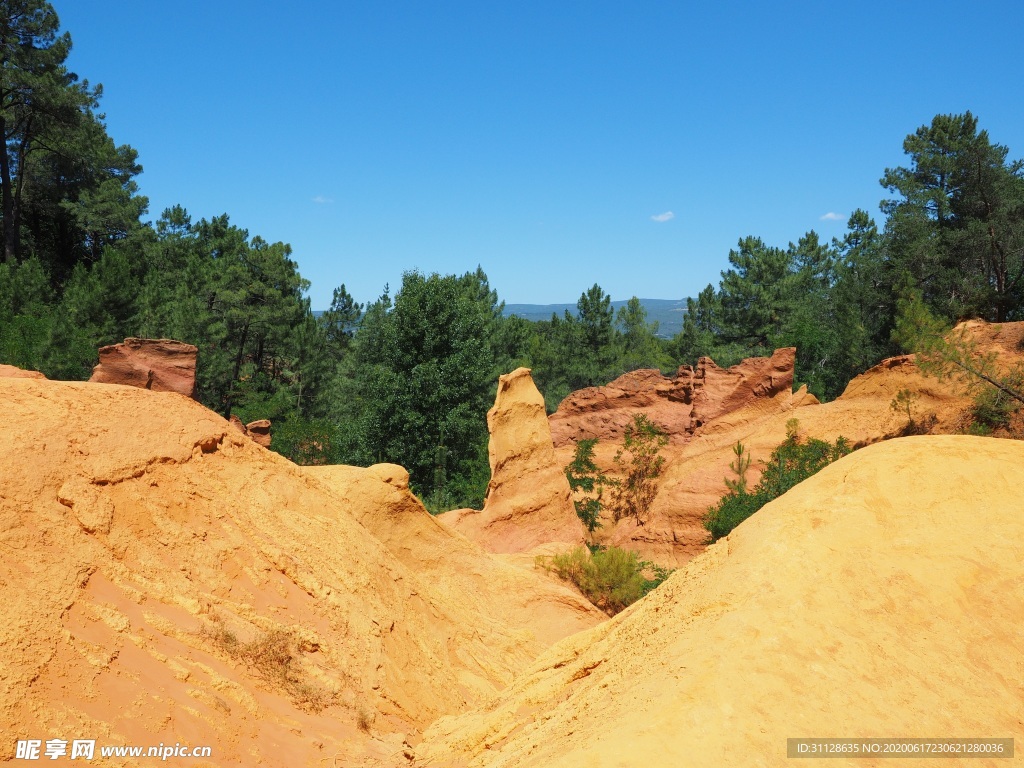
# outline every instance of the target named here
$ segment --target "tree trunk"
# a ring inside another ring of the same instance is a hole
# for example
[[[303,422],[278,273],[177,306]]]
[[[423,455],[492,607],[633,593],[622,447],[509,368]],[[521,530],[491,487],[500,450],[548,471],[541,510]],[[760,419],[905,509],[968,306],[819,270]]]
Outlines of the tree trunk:
[[[229,388],[225,408],[223,415],[225,419],[230,419],[233,402],[233,398],[234,388],[239,378],[241,365],[243,360],[245,347],[247,340],[250,325],[247,321],[243,328],[236,357],[232,379]]]
[[[0,152],[0,195],[2,195],[2,208],[4,243],[4,260],[8,263],[13,263],[17,255],[17,243],[18,223],[15,219],[14,197],[12,190],[10,160],[6,147],[7,129],[6,119],[0,114],[0,135],[4,140],[5,145]]]

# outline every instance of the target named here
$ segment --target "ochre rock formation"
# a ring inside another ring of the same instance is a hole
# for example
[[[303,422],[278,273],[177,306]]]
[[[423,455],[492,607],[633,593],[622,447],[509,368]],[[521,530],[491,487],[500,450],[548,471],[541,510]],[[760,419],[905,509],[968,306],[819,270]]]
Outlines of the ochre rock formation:
[[[270,448],[271,444],[271,435],[270,430],[271,424],[270,420],[265,419],[261,419],[245,424],[246,432],[253,441],[265,448]]]
[[[40,372],[22,369],[14,366],[4,364],[0,364],[0,378],[19,378],[46,379],[45,375]]]
[[[99,352],[99,363],[94,369],[89,382],[127,385],[160,392],[175,392],[192,398],[196,397],[196,364],[198,349],[194,346],[180,341],[128,338],[122,343],[100,347]]]
[[[595,456],[603,470],[616,473],[613,457],[622,444],[621,429],[637,413],[644,413],[670,431],[674,439],[662,451],[666,461],[646,524],[640,528],[628,517],[616,523],[606,516],[595,535],[598,543],[635,549],[644,557],[667,566],[680,566],[706,547],[707,533],[702,523],[705,513],[726,493],[725,478],[732,478],[733,446],[741,441],[754,461],[747,474],[749,488],[758,481],[764,463],[786,436],[787,422],[797,418],[800,437],[833,441],[842,435],[855,447],[923,430],[937,435],[962,432],[971,397],[963,383],[924,375],[911,355],[886,359],[850,382],[842,396],[822,405],[803,388],[791,393],[793,350],[779,350],[770,358],[753,359],[725,371],[704,358],[692,378],[703,383],[688,395],[686,369],[673,380],[652,371],[634,372],[603,388],[595,388],[570,395],[551,418],[553,433],[566,442],[556,449],[557,463],[565,467],[571,460],[578,437],[600,437]],[[995,353],[1003,369],[1021,361],[1024,323],[991,324],[971,320],[953,330],[965,334],[979,353]],[[906,413],[891,407],[900,391],[911,392],[914,425],[909,425]]]
[[[230,424],[255,442],[265,448],[270,448],[271,444],[271,432],[270,434],[271,421],[266,419],[255,421],[245,425],[237,415],[232,414],[229,420]]]
[[[440,516],[441,520],[493,552],[506,553],[525,552],[544,544],[555,542],[567,545],[583,544],[586,531],[576,514],[564,468],[556,459],[542,396],[534,384],[529,369],[521,368],[500,377],[494,406],[488,411],[490,479],[483,511],[455,510]]]
[[[377,467],[323,478],[257,446],[206,407],[175,394],[74,382],[0,378],[6,425],[0,436],[0,641],[0,751],[13,756],[16,738],[96,738],[98,745],[167,744],[212,745],[211,765],[394,765],[432,719],[480,703],[508,684],[550,642],[602,620],[577,594],[542,572],[506,564],[438,524],[401,484],[401,472]],[[262,653],[276,639],[284,638],[284,654]],[[458,565],[448,577],[440,575],[451,558]]]
[[[382,463],[373,465],[367,468],[371,475],[377,478],[387,484],[399,490],[405,490],[409,489],[410,483],[410,476],[407,470],[400,465],[388,463]]]
[[[723,369],[706,356],[699,359],[696,369],[683,365],[672,379],[653,369],[644,369],[625,374],[605,386],[588,388],[571,393],[549,418],[555,447],[562,447],[586,438],[621,441],[625,428],[638,413],[642,413],[669,435],[671,443],[685,444],[698,428],[719,416],[743,408],[760,399],[771,400],[781,393],[788,397],[792,389],[795,361],[795,348],[782,348],[767,358],[750,358],[731,368]],[[814,398],[802,391],[801,398]]]
[[[609,622],[558,643],[495,699],[473,713],[439,719],[416,750],[419,765],[542,768],[578,766],[789,766],[787,738],[827,736],[862,737],[995,736],[1024,741],[1024,626],[1019,618],[1024,599],[1024,515],[1020,514],[1019,489],[1024,482],[1024,445],[1017,441],[961,436],[928,436],[897,439],[858,450],[791,490],[685,566],[649,596]],[[933,762],[951,766],[995,765],[1003,761],[961,755]],[[836,764],[890,764],[849,758]],[[895,763],[933,764],[925,760],[899,760]]]

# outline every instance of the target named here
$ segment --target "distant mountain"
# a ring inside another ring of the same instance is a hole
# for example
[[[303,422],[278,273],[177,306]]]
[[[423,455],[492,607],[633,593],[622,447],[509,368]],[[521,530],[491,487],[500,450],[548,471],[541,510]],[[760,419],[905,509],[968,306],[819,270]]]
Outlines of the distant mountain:
[[[646,311],[648,322],[659,322],[658,337],[670,338],[681,332],[687,300],[639,299]],[[515,315],[531,321],[549,320],[554,312],[561,318],[567,309],[573,317],[577,315],[576,303],[543,305],[531,304],[506,304],[504,311],[505,316]],[[627,304],[627,301],[613,301],[612,306],[615,310]]]
[[[686,300],[640,299],[641,303],[646,310],[648,323],[657,321],[659,325],[658,336],[664,338],[672,338],[682,330],[683,316],[686,310]],[[504,316],[515,315],[531,321],[550,320],[552,313],[562,317],[566,310],[575,317],[578,313],[576,303],[543,305],[533,304],[505,304]],[[613,301],[612,306],[615,311],[629,302],[626,301]],[[325,310],[314,310],[312,314],[318,318]]]

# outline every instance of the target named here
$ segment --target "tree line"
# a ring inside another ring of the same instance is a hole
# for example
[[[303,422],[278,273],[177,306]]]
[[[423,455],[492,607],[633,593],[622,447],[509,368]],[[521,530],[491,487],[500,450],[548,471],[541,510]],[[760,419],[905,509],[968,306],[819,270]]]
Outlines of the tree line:
[[[796,378],[823,400],[839,396],[851,378],[886,356],[900,353],[907,334],[893,333],[912,296],[919,297],[925,309],[947,327],[967,317],[999,322],[1024,319],[1024,162],[1008,159],[1008,148],[992,142],[973,114],[940,115],[905,138],[903,146],[909,165],[885,170],[880,183],[891,196],[879,205],[885,219],[881,228],[864,209],[851,214],[845,235],[825,244],[813,230],[785,248],[771,247],[756,237],[744,237],[728,256],[729,265],[716,289],[710,284],[689,302],[683,330],[675,342],[676,358],[688,361],[705,353],[726,364],[782,346],[797,346]]]
[[[49,3],[38,0],[0,0],[0,126],[5,142],[0,155],[0,227],[5,248],[0,270],[0,362],[43,371],[51,379],[88,378],[99,346],[131,336],[176,338],[199,347],[198,392],[202,402],[223,415],[274,421],[274,448],[299,462],[400,463],[410,471],[413,486],[434,509],[480,503],[488,479],[486,414],[498,375],[523,364],[530,367],[551,411],[572,390],[605,383],[627,371],[650,366],[669,371],[707,354],[725,366],[781,346],[798,346],[797,379],[824,400],[838,395],[851,377],[899,349],[893,338],[902,300],[912,293],[947,323],[970,315],[1002,322],[1021,318],[1024,259],[1024,180],[1020,161],[1008,161],[1008,149],[991,142],[972,114],[938,116],[906,139],[907,167],[886,170],[881,183],[893,196],[883,203],[881,227],[862,209],[851,214],[846,234],[826,244],[812,231],[782,249],[750,236],[740,240],[717,287],[710,285],[689,301],[682,333],[662,341],[637,298],[613,312],[610,296],[597,284],[582,292],[576,312],[537,323],[503,315],[503,305],[482,269],[457,276],[406,272],[394,293],[387,286],[376,300],[360,303],[340,284],[327,311],[315,314],[289,245],[268,242],[232,224],[227,214],[196,220],[180,205],[147,222],[148,204],[134,179],[142,171],[134,148],[114,143],[98,110],[102,91],[66,68],[71,41]]]

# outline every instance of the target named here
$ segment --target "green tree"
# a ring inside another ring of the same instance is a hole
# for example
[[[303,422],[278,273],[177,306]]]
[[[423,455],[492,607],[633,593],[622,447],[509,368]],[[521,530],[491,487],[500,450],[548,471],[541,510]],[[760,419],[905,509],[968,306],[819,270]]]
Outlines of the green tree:
[[[597,438],[579,440],[575,448],[573,460],[564,470],[571,490],[575,494],[574,504],[577,515],[591,533],[601,526],[600,516],[604,487],[611,484],[610,479],[599,468],[594,459],[594,452]]]
[[[338,420],[349,422],[360,435],[353,459],[359,463],[391,461],[408,468],[413,486],[424,498],[444,489],[452,503],[481,503],[489,474],[486,458],[487,431],[484,416],[492,399],[498,371],[493,343],[501,307],[482,270],[459,277],[407,272],[393,302],[387,294],[368,308],[356,338],[343,391],[353,393],[344,412],[339,409]]]
[[[832,292],[833,315],[831,323],[835,330],[837,345],[831,366],[835,382],[833,397],[851,379],[886,357],[897,354],[898,350],[891,340],[896,300],[892,274],[883,239],[875,223],[865,211],[858,209],[849,217],[847,233],[840,239],[832,240],[836,256],[836,282]]]
[[[304,403],[315,393],[310,390],[312,359],[326,346],[304,296],[309,284],[300,275],[288,244],[270,243],[231,224],[227,214],[193,224],[185,209],[177,207],[167,210],[157,223],[154,240],[145,247],[147,266],[139,294],[138,326],[146,335],[167,336],[194,344],[200,349],[197,379],[200,400],[226,417],[238,410],[244,420],[259,418],[281,419],[306,410]]]
[[[637,414],[624,431],[624,445],[615,455],[614,460],[617,467],[624,477],[615,484],[612,497],[612,508],[615,521],[631,516],[639,527],[647,522],[648,514],[657,492],[656,480],[661,474],[666,460],[659,452],[668,442],[668,435],[643,414]],[[629,453],[628,463],[624,457]]]
[[[577,316],[565,311],[563,317],[553,314],[550,321],[537,323],[531,338],[525,338],[527,350],[525,356],[534,370],[535,380],[545,396],[546,407],[552,412],[564,397],[573,391],[587,387],[605,384],[625,370],[621,361],[622,349],[610,297],[596,284],[581,294],[577,304]]]
[[[616,332],[614,311],[611,306],[611,297],[596,283],[581,295],[577,303],[577,317],[566,312],[560,328],[553,322],[555,329],[561,331],[556,338],[558,345],[557,353],[563,361],[564,377],[571,390],[604,384],[614,375],[614,363],[616,356]]]
[[[760,238],[746,237],[739,241],[738,250],[731,250],[728,257],[732,268],[722,273],[718,300],[721,306],[720,337],[723,342],[741,344],[748,355],[771,354],[788,309],[791,255],[781,249],[767,246]]]
[[[646,368],[659,368],[670,363],[657,337],[658,322],[648,323],[646,311],[638,298],[634,296],[624,306],[620,307],[616,316],[616,325],[619,332],[618,337],[619,354],[618,359],[618,366],[623,372]]]
[[[198,344],[202,339],[199,328],[203,324],[208,302],[208,286],[212,266],[202,252],[192,220],[186,209],[180,206],[165,209],[154,225],[154,235],[144,248],[145,272],[140,290],[138,325],[140,334],[145,337],[172,337]]]
[[[957,115],[939,115],[905,139],[904,150],[910,158],[910,166],[887,169],[880,183],[897,197],[882,202],[882,209],[888,216],[886,228],[890,251],[898,270],[910,274],[928,306],[948,320],[977,316],[1000,322],[1020,317],[1024,274],[1024,162],[1008,160],[1008,148],[991,142],[986,131],[978,129],[978,120],[969,112]]]
[[[791,273],[785,284],[782,301],[784,308],[781,326],[774,342],[775,346],[795,346],[797,350],[795,372],[797,382],[807,384],[810,391],[822,398],[832,398],[839,394],[846,382],[841,380],[833,361],[840,352],[841,343],[834,320],[835,308],[833,289],[836,281],[836,255],[831,246],[821,243],[815,231],[807,232],[796,244],[790,243],[787,253],[790,264]]]
[[[69,33],[58,34],[59,20],[51,5],[41,0],[0,0],[0,131],[5,143],[0,155],[0,195],[5,261],[19,259],[26,236],[33,252],[47,258],[53,279],[63,281],[78,260],[98,261],[104,247],[136,232],[147,204],[132,179],[142,170],[131,147],[115,147],[96,111],[103,89],[91,87],[66,68],[66,61],[72,45]]]
[[[694,367],[701,356],[712,356],[721,335],[719,326],[722,312],[719,297],[713,285],[709,284],[695,298],[687,298],[687,309],[684,315],[682,330],[671,340],[670,351],[677,361]],[[725,362],[719,358],[720,363]]]
[[[595,283],[592,287],[582,294],[577,303],[578,319],[582,332],[583,342],[593,359],[599,360],[606,356],[614,340],[614,312],[611,306],[611,297],[603,291],[601,287]]]
[[[581,337],[579,325],[567,312],[563,319],[554,313],[549,321],[540,321],[535,324],[535,332],[529,343],[527,353],[536,383],[545,398],[545,404],[549,413],[554,411],[562,400],[574,390],[587,386],[587,374],[579,372],[576,362],[580,354]]]
[[[222,414],[229,417],[236,402],[258,401],[277,392],[288,372],[292,330],[310,310],[302,296],[310,284],[299,275],[288,244],[269,243],[255,236],[249,244],[244,243],[247,234],[243,229],[240,233],[242,246],[237,251],[221,254],[215,263],[213,288],[215,299],[212,307],[223,345],[231,355],[231,374],[222,396]],[[205,227],[220,231],[228,226],[226,215],[210,223],[200,222],[201,238]]]
[[[20,249],[21,201],[27,175],[26,171],[34,153],[40,148],[36,138],[53,126],[52,116],[58,116],[57,124],[73,122],[78,112],[88,102],[88,94],[75,87],[76,77],[63,66],[71,49],[70,34],[58,35],[59,21],[51,5],[40,0],[3,0],[0,4],[0,131],[4,144],[0,157],[0,195],[2,202],[5,261],[12,262],[18,257]]]
[[[351,343],[363,311],[363,305],[356,302],[346,290],[346,286],[343,284],[334,290],[330,308],[321,315],[318,321],[324,332],[326,339],[328,352],[334,359],[339,360],[344,356]]]
[[[38,258],[31,257],[20,263],[0,262],[0,362],[32,370],[41,370],[44,365],[44,357],[51,331],[54,296],[46,270]]]

